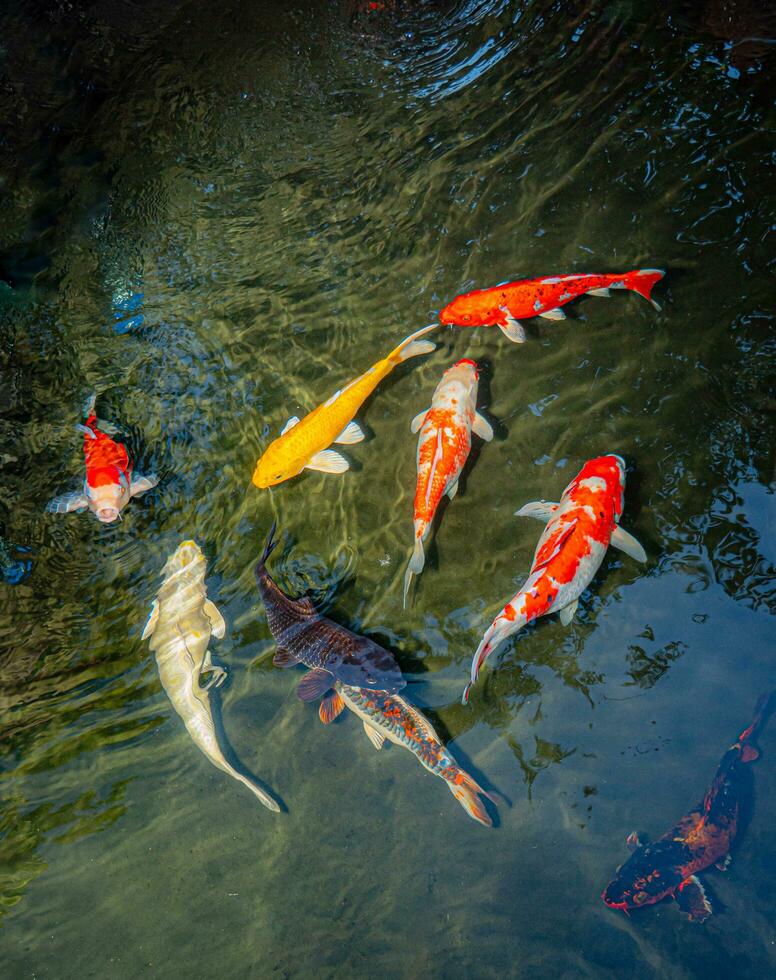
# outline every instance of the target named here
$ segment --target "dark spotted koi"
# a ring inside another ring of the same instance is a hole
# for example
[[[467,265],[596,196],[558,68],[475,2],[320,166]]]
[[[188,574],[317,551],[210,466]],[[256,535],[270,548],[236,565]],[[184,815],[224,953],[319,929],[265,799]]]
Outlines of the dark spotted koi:
[[[368,689],[396,692],[406,685],[393,655],[370,639],[354,633],[319,613],[309,597],[291,598],[282,592],[267,571],[266,562],[275,545],[273,540],[276,526],[273,522],[261,559],[256,567],[257,583],[266,612],[268,624],[278,648],[272,661],[277,667],[288,668],[301,663],[312,669],[302,677],[298,689],[300,700],[313,701],[333,688],[335,680],[358,685]]]
[[[634,832],[626,840],[633,854],[617,871],[616,876],[602,894],[603,901],[611,908],[628,911],[654,904],[667,897],[673,897],[692,921],[702,921],[712,914],[711,904],[696,874],[713,865],[724,871],[730,860],[729,850],[737,832],[741,802],[748,778],[747,764],[758,758],[759,753],[752,742],[761,726],[774,694],[760,697],[756,707],[754,720],[724,754],[710,788],[701,802],[690,810],[674,827],[653,843],[642,843]]]
[[[346,706],[362,720],[365,732],[376,749],[381,749],[386,739],[411,751],[426,769],[444,780],[453,796],[473,819],[486,826],[492,826],[492,821],[480,797],[492,799],[469,774],[459,767],[439,738],[433,727],[420,711],[401,696],[379,691],[370,691],[337,682],[335,690],[326,696],[319,709],[319,715],[324,724],[328,724],[336,718]]]

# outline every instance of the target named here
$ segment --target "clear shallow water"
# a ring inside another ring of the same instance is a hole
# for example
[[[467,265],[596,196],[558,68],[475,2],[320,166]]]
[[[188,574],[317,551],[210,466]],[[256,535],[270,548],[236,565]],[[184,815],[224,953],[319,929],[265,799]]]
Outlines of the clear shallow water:
[[[155,976],[761,976],[776,967],[774,908],[776,725],[762,733],[754,809],[728,872],[705,875],[717,915],[697,928],[667,902],[628,919],[605,908],[598,896],[625,855],[629,831],[659,835],[706,790],[723,750],[748,721],[758,694],[774,685],[772,393],[773,313],[771,220],[773,27],[755,5],[680,7],[669,17],[647,4],[408,3],[396,16],[350,20],[346,6],[167,4],[163,12],[104,2],[81,14],[41,3],[3,15],[4,105],[2,263],[2,462],[0,516],[5,542],[32,547],[30,577],[1,592],[0,944],[9,977]],[[399,748],[376,753],[351,715],[326,729],[295,696],[296,674],[276,670],[251,570],[274,516],[285,538],[272,569],[288,589],[309,589],[331,616],[393,648],[407,677],[410,697],[425,709],[458,758],[503,799],[493,832],[469,821],[442,784]],[[632,294],[576,302],[567,323],[529,323],[529,344],[515,348],[495,329],[439,331],[439,351],[395,371],[360,415],[371,439],[346,451],[355,465],[343,479],[310,473],[268,495],[249,486],[255,458],[290,416],[308,411],[464,290],[518,276],[662,266],[661,315]],[[620,451],[630,463],[623,523],[648,549],[646,569],[611,551],[569,630],[549,617],[506,646],[465,709],[458,701],[480,633],[526,575],[540,525],[511,516],[524,501],[557,495],[589,456]],[[192,535],[209,556],[208,590],[229,625],[213,653],[231,672],[217,703],[234,754],[282,798],[289,812],[275,817],[201,757],[167,702],[141,631],[165,556]],[[480,395],[498,438],[475,453],[462,492],[441,516],[411,610],[401,610],[401,577],[410,550],[415,441],[407,429],[447,365],[466,355],[486,365]],[[73,428],[88,392],[97,389],[100,415],[123,425],[141,472],[157,470],[161,486],[128,506],[122,525],[105,529],[87,516],[43,514],[46,499],[77,484],[83,454]]]

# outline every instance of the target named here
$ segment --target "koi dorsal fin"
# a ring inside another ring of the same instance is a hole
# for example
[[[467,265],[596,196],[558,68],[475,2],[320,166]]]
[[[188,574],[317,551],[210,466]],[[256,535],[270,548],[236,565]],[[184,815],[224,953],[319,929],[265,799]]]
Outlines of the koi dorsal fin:
[[[315,606],[311,599],[307,596],[303,596],[298,598],[291,600],[294,604],[298,612],[299,612],[307,616],[317,616],[318,614]]]
[[[441,741],[438,735],[429,721],[417,708],[402,699],[403,705],[405,709],[411,715],[413,719],[426,736],[437,742]]]
[[[556,544],[551,553],[543,560],[539,564],[535,565],[533,572],[545,567],[558,556],[574,531],[578,522],[578,518],[574,518],[564,530],[558,539]]]

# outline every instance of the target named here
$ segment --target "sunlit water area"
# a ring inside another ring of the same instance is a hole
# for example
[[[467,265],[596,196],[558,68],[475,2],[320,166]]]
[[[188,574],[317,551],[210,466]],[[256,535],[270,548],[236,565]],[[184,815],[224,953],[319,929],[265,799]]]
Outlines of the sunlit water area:
[[[767,4],[460,0],[415,2],[65,2],[16,0],[0,12],[0,644],[0,973],[9,979],[154,978],[760,978],[776,974],[776,718],[765,722],[729,869],[700,872],[714,915],[692,923],[671,899],[625,914],[600,899],[627,853],[628,834],[657,839],[707,793],[722,755],[750,722],[759,696],[776,687],[773,372],[774,15]],[[268,568],[288,594],[308,594],[326,616],[393,651],[407,685],[403,692],[429,718],[453,757],[493,796],[491,829],[470,820],[441,782],[398,745],[376,752],[350,710],[326,727],[296,692],[302,668],[280,670],[253,572],[273,520],[279,541]],[[250,483],[256,461],[292,415],[302,417],[424,325],[458,294],[520,278],[663,268],[653,294],[662,311],[626,290],[569,303],[566,320],[525,319],[526,343],[513,345],[496,326],[438,328],[435,351],[398,366],[355,415],[367,439],[341,449],[352,465],[341,475],[309,471],[267,491]],[[530,500],[556,500],[587,459],[617,452],[627,463],[623,525],[646,549],[644,565],[611,547],[568,626],[549,614],[507,640],[486,664],[466,706],[460,700],[482,632],[526,579],[542,526],[513,514]],[[168,557],[189,538],[205,553],[207,593],[227,625],[209,647],[229,678],[210,694],[222,742],[282,805],[275,814],[199,752],[166,694],[144,628]],[[417,436],[409,431],[445,370],[462,357],[480,366],[479,405],[496,438],[475,441],[456,498],[442,505],[406,610],[402,604],[403,574],[412,549]],[[90,513],[47,513],[47,501],[84,485],[83,406],[96,392],[98,417],[116,424],[139,472],[160,480],[107,525]]]

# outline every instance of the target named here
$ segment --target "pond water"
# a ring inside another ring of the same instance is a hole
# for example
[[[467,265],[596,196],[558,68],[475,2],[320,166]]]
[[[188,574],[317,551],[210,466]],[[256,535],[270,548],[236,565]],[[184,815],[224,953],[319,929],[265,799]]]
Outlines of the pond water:
[[[756,2],[663,5],[640,2],[408,2],[361,14],[345,3],[37,3],[0,14],[2,136],[0,518],[4,554],[20,562],[1,586],[0,948],[6,977],[761,977],[776,972],[776,723],[762,731],[753,805],[728,872],[703,876],[716,914],[700,927],[667,902],[626,917],[600,901],[633,829],[658,837],[706,792],[723,751],[749,721],[758,695],[774,686],[774,530],[773,359],[773,21]],[[272,668],[273,647],[252,572],[273,518],[282,540],[271,570],[289,591],[308,590],[329,616],[393,649],[417,702],[458,758],[498,799],[497,827],[472,823],[441,784],[398,746],[376,753],[352,714],[325,728],[294,692],[299,673]],[[310,472],[270,492],[250,485],[255,460],[291,415],[304,415],[464,291],[519,277],[664,267],[659,313],[631,292],[576,301],[566,322],[528,321],[528,343],[514,346],[496,328],[439,329],[437,351],[397,369],[359,414],[369,439],[345,450],[354,465],[343,477]],[[502,647],[464,707],[460,697],[481,632],[526,577],[541,526],[512,516],[525,501],[556,498],[589,457],[618,452],[629,462],[623,523],[646,547],[645,567],[611,549],[569,628],[550,615]],[[142,631],[166,556],[192,536],[208,557],[208,592],[228,624],[212,652],[230,675],[214,699],[235,756],[282,799],[285,811],[273,815],[199,753],[167,699]],[[462,356],[481,363],[480,401],[497,434],[474,452],[458,497],[441,514],[411,608],[402,609],[402,576],[411,550],[416,438],[408,431],[446,367]],[[94,390],[100,416],[120,424],[140,472],[158,472],[160,486],[128,504],[122,524],[102,527],[90,514],[48,515],[45,502],[83,479],[79,411]]]

